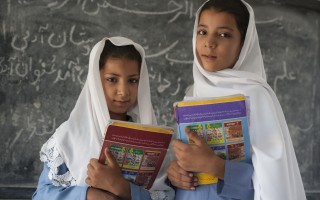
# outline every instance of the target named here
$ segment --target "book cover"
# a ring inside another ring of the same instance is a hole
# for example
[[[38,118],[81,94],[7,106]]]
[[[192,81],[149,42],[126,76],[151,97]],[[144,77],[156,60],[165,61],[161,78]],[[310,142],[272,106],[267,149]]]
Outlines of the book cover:
[[[204,139],[217,156],[227,160],[234,160],[247,162],[251,162],[250,140],[249,136],[248,117],[248,111],[245,96],[240,94],[226,97],[187,100],[174,103],[174,109],[178,133],[178,138],[185,143],[192,144],[193,142],[189,140],[184,130],[187,128],[191,130]],[[203,173],[195,173],[199,180],[199,184],[212,184],[218,181],[216,177]]]
[[[112,120],[111,119],[106,128],[106,132],[99,159],[99,163],[107,164],[106,158],[104,154],[104,149],[108,148],[121,168],[122,174],[126,179],[146,189],[150,189],[153,183],[156,178],[161,166],[168,149],[174,130],[169,127],[148,125],[144,125],[136,123]]]

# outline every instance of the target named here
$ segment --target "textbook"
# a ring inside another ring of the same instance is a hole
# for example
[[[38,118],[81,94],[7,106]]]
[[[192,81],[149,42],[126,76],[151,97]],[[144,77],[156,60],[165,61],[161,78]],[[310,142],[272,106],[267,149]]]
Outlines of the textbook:
[[[156,178],[168,149],[174,130],[170,127],[150,125],[146,125],[130,122],[110,120],[106,128],[106,132],[99,158],[99,162],[103,164],[108,164],[104,153],[104,149],[108,147],[121,169],[124,178],[146,189],[150,189],[153,183]]]
[[[203,138],[217,156],[227,160],[236,160],[251,163],[251,151],[249,135],[248,111],[245,96],[241,94],[237,95],[214,98],[198,98],[190,99],[174,103],[174,110],[177,126],[178,138],[183,142],[189,144],[193,144],[193,140],[189,140],[184,130],[187,128]],[[202,173],[194,173],[197,178],[198,176],[199,184],[212,184],[217,182],[218,178],[208,174]]]

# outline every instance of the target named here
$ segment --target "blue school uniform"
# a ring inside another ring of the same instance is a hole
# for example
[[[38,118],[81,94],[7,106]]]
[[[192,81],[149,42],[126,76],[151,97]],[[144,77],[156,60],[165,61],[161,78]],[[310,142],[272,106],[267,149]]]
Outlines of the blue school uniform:
[[[195,191],[190,190],[186,190],[178,188],[176,190],[176,194],[175,199],[178,200],[254,200],[254,191],[252,182],[253,166],[250,164],[242,162],[226,161],[225,170],[225,177],[224,181],[220,180],[215,184],[210,184],[197,186]]]
[[[49,179],[49,170],[50,170],[46,163],[45,162],[43,170],[40,176],[39,181],[37,188],[37,189],[33,195],[32,199],[35,200],[59,200],[66,199],[71,200],[75,199],[80,200],[86,200],[86,198],[87,190],[89,186],[66,186],[68,187],[60,186],[55,186],[52,184],[52,180]],[[147,200],[151,199],[150,195],[148,191],[134,184],[130,183],[131,192],[132,200]],[[59,167],[59,170],[58,174],[65,174],[69,171],[65,164],[63,164]]]

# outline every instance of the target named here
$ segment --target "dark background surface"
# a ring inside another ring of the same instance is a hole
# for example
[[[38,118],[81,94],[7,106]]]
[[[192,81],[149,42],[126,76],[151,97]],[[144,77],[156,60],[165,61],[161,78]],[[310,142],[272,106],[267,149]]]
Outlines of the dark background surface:
[[[154,108],[160,124],[175,125],[171,109],[174,101],[181,100],[188,85],[192,84],[192,62],[193,58],[191,42],[194,14],[203,1],[181,0],[151,0],[147,1],[137,0],[58,0],[54,1],[40,0],[7,0],[0,2],[0,199],[30,199],[35,188],[43,165],[39,159],[39,151],[42,145],[60,124],[67,119],[86,79],[89,53],[94,44],[104,37],[120,35],[128,37],[141,44],[146,50]],[[320,199],[320,88],[319,40],[320,34],[320,0],[249,0],[256,13],[257,27],[269,84],[275,91],[283,108],[293,141],[308,200]]]

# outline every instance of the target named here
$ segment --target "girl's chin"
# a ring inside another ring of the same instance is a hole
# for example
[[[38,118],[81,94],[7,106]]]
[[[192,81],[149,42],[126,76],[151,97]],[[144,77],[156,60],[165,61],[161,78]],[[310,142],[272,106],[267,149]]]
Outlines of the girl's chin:
[[[208,72],[216,72],[217,71],[215,67],[209,66],[203,66],[203,69]]]

